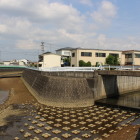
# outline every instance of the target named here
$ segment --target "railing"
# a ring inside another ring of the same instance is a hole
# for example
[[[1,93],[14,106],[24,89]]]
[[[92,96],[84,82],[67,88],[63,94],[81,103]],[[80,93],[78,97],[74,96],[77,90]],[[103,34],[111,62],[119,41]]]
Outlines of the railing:
[[[53,67],[51,68],[39,68],[40,71],[91,71],[98,70],[101,68],[97,67]]]
[[[23,66],[15,65],[0,65],[0,68],[24,68],[36,70],[43,71],[88,71],[103,70],[113,70],[111,69],[116,70],[128,70],[133,71],[131,70],[136,71],[140,71],[140,66],[115,66],[105,65],[97,67],[58,67],[46,68],[38,67],[40,68],[32,67]]]
[[[45,68],[39,68],[40,71],[88,71],[103,70],[112,70],[110,69],[117,70],[128,70],[133,71],[131,70],[136,71],[140,71],[140,66],[115,66],[105,65],[107,66],[92,67],[59,67]]]

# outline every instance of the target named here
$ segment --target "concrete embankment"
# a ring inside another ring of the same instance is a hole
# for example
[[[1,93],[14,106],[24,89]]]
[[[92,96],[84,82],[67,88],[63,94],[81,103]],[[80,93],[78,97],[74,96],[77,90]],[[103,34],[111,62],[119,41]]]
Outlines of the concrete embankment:
[[[101,71],[91,72],[44,72],[32,70],[28,70],[26,69],[23,73],[23,74],[22,78],[25,84],[31,92],[36,98],[41,103],[53,106],[70,107],[83,107],[93,105],[95,100],[97,100],[110,97],[114,97],[119,96],[123,94],[132,92],[140,90],[140,78],[137,71],[136,76],[133,71],[132,73],[132,77],[130,72],[123,72],[123,75],[121,76],[120,72],[115,72],[115,74],[111,71],[106,71],[108,72],[103,71],[103,74]]]
[[[34,95],[39,102],[44,104],[52,106],[67,107],[82,107],[89,106],[94,104],[94,100],[93,93],[92,89],[89,87],[90,79],[84,78],[80,76],[81,77],[71,77],[53,76],[48,73],[44,73],[39,71],[31,70],[25,70],[23,73],[23,74],[22,78],[25,84],[33,95]]]
[[[114,97],[129,93],[137,91],[140,91],[140,72],[128,71],[122,71],[124,72],[117,71],[119,72],[113,71],[99,71],[96,77],[96,82],[94,84],[94,90],[95,88],[94,96],[95,100],[111,97]],[[122,72],[122,76],[121,74]]]

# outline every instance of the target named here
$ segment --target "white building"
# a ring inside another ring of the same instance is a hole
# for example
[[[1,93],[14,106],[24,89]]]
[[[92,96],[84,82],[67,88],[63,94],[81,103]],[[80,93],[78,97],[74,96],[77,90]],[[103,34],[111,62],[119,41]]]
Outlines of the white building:
[[[39,55],[39,67],[45,68],[56,67],[61,67],[61,56],[50,52],[45,52],[47,53],[42,53],[44,54]]]
[[[11,61],[3,61],[3,65],[10,65]]]
[[[74,49],[70,47],[66,47],[64,48],[63,48],[56,50],[56,54],[66,57],[71,57],[71,50]]]
[[[56,50],[56,54],[61,55],[62,65],[60,66],[70,66],[70,59],[72,54],[72,50],[75,49],[70,47],[66,47],[64,48],[63,48]]]
[[[20,59],[22,60],[18,60],[16,61],[20,64],[18,65],[27,65],[29,61],[26,59]]]

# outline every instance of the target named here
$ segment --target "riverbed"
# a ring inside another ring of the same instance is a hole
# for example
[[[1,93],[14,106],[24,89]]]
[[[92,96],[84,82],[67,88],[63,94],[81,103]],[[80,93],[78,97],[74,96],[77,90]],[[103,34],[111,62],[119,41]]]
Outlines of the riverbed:
[[[43,140],[47,139],[52,140],[94,140],[133,140],[135,139],[138,128],[140,128],[140,121],[139,123],[140,116],[139,112],[124,110],[119,108],[107,107],[103,105],[95,105],[87,107],[79,108],[68,108],[52,107],[38,103],[37,101],[31,94],[27,89],[20,78],[4,78],[0,80],[0,89],[7,91],[10,90],[12,91],[9,97],[5,103],[0,105],[0,139],[5,140],[11,140],[15,139],[26,140],[24,139],[33,140]]]

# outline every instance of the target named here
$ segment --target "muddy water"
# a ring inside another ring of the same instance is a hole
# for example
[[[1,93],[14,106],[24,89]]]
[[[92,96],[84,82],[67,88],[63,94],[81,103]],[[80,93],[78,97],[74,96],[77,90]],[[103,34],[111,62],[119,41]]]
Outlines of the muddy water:
[[[133,129],[135,122],[138,126],[139,122],[140,114],[136,112],[122,110],[117,108],[105,107],[106,106],[95,105],[83,108],[65,108],[51,107],[44,105],[39,104],[29,92],[24,85],[20,79],[20,78],[9,79],[0,79],[0,88],[3,88],[3,90],[7,90],[12,89],[12,93],[9,98],[4,105],[3,112],[0,112],[0,116],[2,116],[4,111],[6,107],[10,106],[12,111],[17,111],[19,110],[23,112],[23,114],[15,115],[17,114],[9,114],[8,111],[5,117],[7,124],[0,126],[0,140],[11,140],[15,139],[26,140],[24,139],[31,140],[43,140],[47,139],[52,140],[92,140],[96,140],[108,138],[112,135],[119,132],[121,136],[121,131],[125,129],[131,125]],[[123,135],[129,135],[126,131]]]
[[[11,95],[7,103],[6,101],[6,104],[13,104],[11,103],[15,104],[17,103],[21,104],[27,102],[29,102],[36,99],[33,97],[25,86],[20,78],[0,78],[0,89],[4,91],[9,91],[11,92],[10,96]]]
[[[133,108],[139,110],[140,112],[140,91],[136,91],[138,92],[134,92],[122,95],[117,98],[111,98],[103,99],[96,101],[99,103],[109,104],[112,105],[125,107],[129,108]]]

